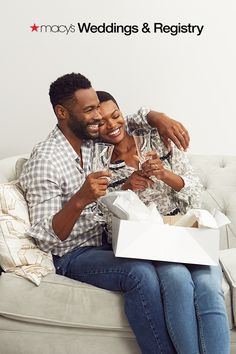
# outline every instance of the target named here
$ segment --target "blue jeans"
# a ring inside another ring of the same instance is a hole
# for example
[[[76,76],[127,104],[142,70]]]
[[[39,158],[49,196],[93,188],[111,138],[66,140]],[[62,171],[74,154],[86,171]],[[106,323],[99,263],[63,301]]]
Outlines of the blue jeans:
[[[222,277],[220,267],[216,267],[193,265],[187,265],[164,262],[156,262],[156,270],[160,281],[167,325],[172,340],[178,353],[185,354],[194,354],[198,353],[207,354],[230,354],[230,349],[229,328],[225,305],[224,298],[221,286]]]
[[[125,312],[132,329],[143,354],[172,354],[176,353],[168,333],[165,321],[163,305],[160,292],[160,286],[155,267],[151,261],[145,261],[133,259],[117,258],[114,255],[110,245],[106,244],[99,247],[83,247],[68,253],[62,257],[54,256],[54,263],[58,273],[77,280],[102,288],[113,291],[120,291],[123,293],[125,302]]]

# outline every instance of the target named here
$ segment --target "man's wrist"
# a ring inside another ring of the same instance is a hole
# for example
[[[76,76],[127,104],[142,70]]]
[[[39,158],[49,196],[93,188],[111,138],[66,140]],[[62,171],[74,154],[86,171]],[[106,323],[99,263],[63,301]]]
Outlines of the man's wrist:
[[[88,201],[86,197],[85,196],[80,194],[80,191],[79,191],[71,198],[70,202],[73,204],[73,208],[78,212],[82,212],[85,207],[89,204],[93,202],[92,201]]]

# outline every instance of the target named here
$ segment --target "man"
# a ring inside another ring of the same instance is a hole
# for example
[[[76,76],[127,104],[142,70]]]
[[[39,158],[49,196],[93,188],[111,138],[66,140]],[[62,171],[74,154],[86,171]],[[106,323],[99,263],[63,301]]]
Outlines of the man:
[[[103,226],[92,218],[94,202],[106,193],[108,181],[106,177],[110,177],[110,172],[104,171],[90,173],[90,153],[94,138],[98,137],[98,126],[101,119],[99,108],[99,100],[89,80],[80,74],[71,73],[60,77],[50,85],[50,98],[58,123],[47,139],[36,146],[20,177],[20,183],[25,192],[29,208],[32,227],[28,231],[28,235],[35,238],[40,248],[46,252],[52,252],[57,273],[99,287],[110,290],[123,292],[125,301],[125,311],[130,324],[135,334],[142,352],[147,354],[162,353],[171,354],[175,352],[167,331],[164,317],[159,284],[155,269],[151,261],[115,258],[110,244],[107,244]],[[151,125],[159,127],[159,132],[166,141],[170,138],[185,149],[189,140],[188,134],[182,125],[157,112],[149,112],[147,119]]]

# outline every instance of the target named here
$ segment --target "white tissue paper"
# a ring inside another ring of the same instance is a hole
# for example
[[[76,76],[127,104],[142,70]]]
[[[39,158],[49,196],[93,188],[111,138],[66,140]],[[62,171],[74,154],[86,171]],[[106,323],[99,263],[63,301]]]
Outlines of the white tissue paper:
[[[108,193],[107,195],[101,198],[101,200],[107,207],[112,214],[117,217],[124,220],[133,220],[140,221],[145,220],[154,221],[163,224],[163,220],[154,203],[150,203],[150,205],[146,206],[132,190],[128,190],[126,191],[117,191]]]
[[[174,225],[177,226],[192,227],[197,221],[197,227],[200,228],[207,228],[205,227],[216,229],[220,228],[222,226],[226,225],[230,223],[230,221],[227,216],[220,212],[219,210],[213,209],[211,213],[209,211],[201,209],[191,209],[184,215],[176,221]]]
[[[219,257],[219,228],[230,223],[230,220],[218,210],[213,210],[211,214],[207,210],[195,209],[190,210],[176,221],[174,225],[164,224],[161,216],[152,202],[148,208],[133,191],[128,190],[108,193],[102,200],[109,210],[113,213],[112,228],[112,243],[115,256],[121,257],[156,260],[174,262],[209,265],[217,265]]]

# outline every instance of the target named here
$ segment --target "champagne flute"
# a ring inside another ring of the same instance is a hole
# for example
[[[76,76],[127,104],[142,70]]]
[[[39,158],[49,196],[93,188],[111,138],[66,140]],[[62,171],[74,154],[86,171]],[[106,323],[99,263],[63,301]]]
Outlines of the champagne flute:
[[[154,134],[151,139],[151,149],[157,153],[158,157],[162,160],[164,159],[162,158],[169,154],[171,150],[165,147],[165,146],[161,140],[161,139],[158,133],[157,135]]]
[[[136,129],[135,129],[132,134],[134,139],[140,164],[141,166],[147,159],[148,161],[149,157],[147,157],[147,153],[151,151],[151,138],[150,131],[146,129],[140,128]]]
[[[106,143],[98,142],[94,144],[94,147],[92,153],[92,163],[91,168],[92,172],[96,172],[104,170],[109,170],[109,166],[112,155],[113,149],[114,149],[114,145]],[[94,219],[101,222],[104,222],[104,219],[99,211],[99,198],[96,202],[96,206],[93,210],[94,215]],[[106,177],[100,177],[103,178],[108,178]]]
[[[139,160],[139,169],[142,169],[142,164],[146,161],[150,159],[150,157],[146,155],[151,151],[152,151],[151,142],[151,131],[143,128],[137,128],[139,129],[135,129],[132,134],[134,139],[138,156]],[[147,188],[151,188],[149,184]],[[152,177],[150,177],[150,180],[152,180]],[[138,190],[138,194],[139,196],[139,192]]]

